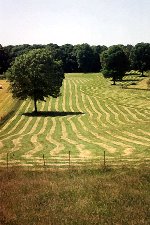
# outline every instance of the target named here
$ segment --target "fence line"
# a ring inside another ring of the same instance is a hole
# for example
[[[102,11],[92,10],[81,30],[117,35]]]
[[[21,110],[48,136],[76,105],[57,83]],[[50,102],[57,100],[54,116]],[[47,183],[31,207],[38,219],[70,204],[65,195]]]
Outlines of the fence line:
[[[47,168],[56,167],[60,168],[65,167],[71,167],[89,165],[97,165],[105,167],[110,166],[116,166],[130,164],[128,163],[137,165],[143,163],[148,166],[150,162],[150,158],[147,157],[143,158],[121,158],[108,157],[105,151],[103,152],[103,156],[101,156],[94,158],[84,157],[80,158],[71,156],[71,151],[68,151],[68,157],[56,157],[46,158],[44,154],[41,158],[35,159],[37,158],[27,159],[15,159],[15,155],[10,153],[6,153],[6,159],[2,160],[1,161],[0,159],[1,163],[0,167],[6,167],[7,169],[10,167],[16,166],[31,167],[42,167]]]

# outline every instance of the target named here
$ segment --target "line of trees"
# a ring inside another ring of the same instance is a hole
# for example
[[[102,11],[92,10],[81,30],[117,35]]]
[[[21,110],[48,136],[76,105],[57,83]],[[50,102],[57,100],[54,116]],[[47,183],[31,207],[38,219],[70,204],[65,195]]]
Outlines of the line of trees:
[[[0,74],[1,74],[7,70],[15,59],[17,57],[31,50],[35,49],[39,49],[43,48],[47,49],[51,51],[53,56],[56,60],[62,60],[63,64],[63,68],[65,73],[78,72],[99,72],[101,68],[100,57],[100,55],[105,49],[106,51],[107,47],[98,45],[99,46],[91,46],[85,43],[86,44],[75,45],[67,44],[60,46],[59,45],[50,43],[52,44],[42,45],[30,45],[26,44],[13,46],[11,45],[3,47],[0,44]]]
[[[141,76],[144,76],[144,71],[150,70],[150,44],[148,43],[139,43],[133,47],[132,46],[128,46],[116,45],[112,46],[103,52],[102,51],[101,58],[101,65],[103,70],[102,71],[103,75],[107,78],[112,77],[113,82],[114,86],[117,80],[122,80],[123,77],[127,71],[133,69],[133,70],[137,70],[141,72]]]
[[[98,72],[103,70],[104,76],[107,77],[111,76],[117,79],[123,77],[124,70],[126,71],[131,69],[138,70],[143,74],[145,71],[150,69],[150,43],[139,43],[135,46],[129,45],[123,46],[125,45],[115,45],[108,48],[103,45],[91,46],[87,43],[75,45],[67,44],[60,46],[51,43],[46,45],[30,45],[26,44],[13,46],[11,45],[3,47],[0,44],[0,74],[6,71],[11,65],[15,58],[34,49],[39,49],[44,48],[50,50],[55,60],[62,60],[63,64],[63,69],[65,73],[78,72],[84,72],[82,73],[91,72]],[[115,67],[116,72],[112,72],[112,67]],[[118,64],[120,68],[116,69],[116,64]],[[116,73],[119,74],[121,75],[116,75]],[[108,64],[108,59],[110,60]],[[117,62],[112,62],[112,60]]]

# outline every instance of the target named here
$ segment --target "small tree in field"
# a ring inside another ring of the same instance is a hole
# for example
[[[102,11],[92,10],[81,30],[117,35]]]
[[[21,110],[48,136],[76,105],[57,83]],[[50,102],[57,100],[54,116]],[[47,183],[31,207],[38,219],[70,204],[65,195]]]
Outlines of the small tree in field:
[[[62,69],[62,65],[61,61],[54,61],[54,59],[53,59],[50,51],[46,49],[34,49],[16,58],[14,62],[11,67],[7,73],[8,80],[10,81],[11,89],[14,97],[15,97],[21,100],[25,100],[25,99],[29,98],[33,99],[34,103],[35,112],[37,113],[37,101],[45,101],[45,98],[50,96],[54,97],[58,97],[60,94],[60,90],[64,78],[64,74]]]
[[[104,76],[105,77],[107,78],[112,77],[114,84],[113,82],[114,86],[117,79],[122,80],[123,77],[127,69],[128,69],[129,63],[128,59],[122,48],[120,46],[114,45],[115,46],[111,46],[108,50],[104,51],[101,55],[101,58],[102,72]]]

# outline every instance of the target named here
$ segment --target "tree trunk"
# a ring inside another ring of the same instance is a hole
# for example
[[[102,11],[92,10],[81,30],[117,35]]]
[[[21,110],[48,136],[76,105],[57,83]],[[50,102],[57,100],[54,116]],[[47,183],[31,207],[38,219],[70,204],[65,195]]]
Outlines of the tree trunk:
[[[114,81],[113,85],[116,85],[115,80],[114,78],[113,83]]]
[[[116,82],[115,84],[116,80],[116,75],[113,75],[113,85],[116,85]]]
[[[34,112],[37,113],[37,100],[35,94],[34,97]]]
[[[141,73],[142,71],[141,77],[144,77],[144,71],[142,69]]]

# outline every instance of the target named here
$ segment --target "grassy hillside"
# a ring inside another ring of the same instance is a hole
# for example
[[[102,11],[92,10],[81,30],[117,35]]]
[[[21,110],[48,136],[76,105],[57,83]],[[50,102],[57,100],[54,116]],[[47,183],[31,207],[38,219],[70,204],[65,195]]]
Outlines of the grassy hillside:
[[[145,90],[122,89],[122,86],[130,84],[134,82],[138,82],[143,78],[136,76],[126,76],[123,82],[115,86],[111,85],[111,81],[104,79],[101,74],[66,74],[62,89],[62,97],[55,99],[51,98],[46,101],[38,104],[38,108],[41,113],[36,118],[32,113],[33,109],[33,105],[32,101],[24,101],[17,112],[0,130],[0,160],[2,165],[6,165],[6,154],[9,153],[9,164],[25,165],[29,166],[36,165],[43,165],[43,153],[45,158],[45,162],[47,166],[64,166],[68,165],[68,152],[71,151],[71,165],[78,165],[84,163],[95,162],[99,163],[103,161],[103,155],[105,150],[108,163],[113,164],[131,161],[131,163],[144,161],[145,163],[149,162],[150,138],[150,92]]]
[[[15,107],[16,107],[17,101],[12,98],[12,95],[9,90],[9,83],[5,80],[0,80],[0,85],[2,85],[2,89],[0,89],[0,123],[2,123],[9,114],[13,111],[14,111]]]

